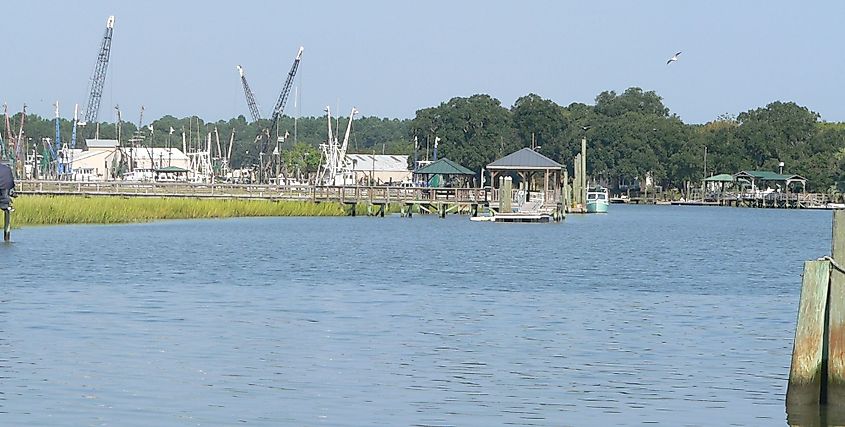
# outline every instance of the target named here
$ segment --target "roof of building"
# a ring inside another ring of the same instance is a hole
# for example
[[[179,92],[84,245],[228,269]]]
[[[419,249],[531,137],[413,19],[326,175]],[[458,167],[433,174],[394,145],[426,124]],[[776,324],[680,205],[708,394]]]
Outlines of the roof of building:
[[[115,148],[119,146],[119,141],[114,139],[89,139],[85,141],[88,148]]]
[[[433,175],[435,174],[444,175],[476,175],[473,171],[447,158],[442,158],[421,168],[414,172],[418,174],[429,174]]]
[[[383,171],[404,172],[408,172],[408,160],[407,156],[401,155],[383,155],[361,154],[346,154],[345,163],[350,170],[357,171]]]
[[[487,169],[513,170],[552,169],[560,169],[564,166],[556,162],[530,148],[527,147],[510,154],[487,165]]]
[[[704,179],[705,182],[733,182],[735,179],[733,175],[729,174],[723,174],[725,173],[721,174],[715,175]]]
[[[741,171],[733,175],[735,177],[747,177],[764,181],[780,181],[784,182],[789,181],[806,181],[806,178],[793,174],[781,174],[770,171]]]

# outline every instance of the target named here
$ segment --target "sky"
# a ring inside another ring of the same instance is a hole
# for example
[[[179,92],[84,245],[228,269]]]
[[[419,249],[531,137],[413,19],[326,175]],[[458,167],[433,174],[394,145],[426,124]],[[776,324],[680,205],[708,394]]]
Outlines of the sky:
[[[114,107],[119,104],[123,119],[137,123],[142,104],[145,123],[168,114],[179,118],[194,115],[213,121],[249,115],[236,66],[242,65],[265,118],[270,115],[299,46],[306,48],[285,114],[300,116],[321,116],[326,106],[345,115],[355,106],[363,116],[413,118],[417,110],[435,106],[454,97],[486,93],[510,107],[520,97],[533,92],[564,106],[574,102],[593,104],[596,96],[607,89],[620,93],[632,85],[657,92],[669,109],[687,123],[705,123],[722,114],[736,114],[777,101],[792,101],[819,113],[825,121],[845,121],[844,95],[845,57],[838,48],[844,32],[845,1],[744,1],[478,1],[474,0],[360,1],[92,1],[78,2],[34,0],[7,2],[3,8],[0,100],[16,113],[25,102],[29,112],[53,118],[55,101],[59,101],[61,117],[72,117],[74,104],[86,104],[89,84],[109,14],[116,17],[111,56],[99,115],[100,121],[114,121]],[[676,63],[665,64],[676,51],[683,51]]]

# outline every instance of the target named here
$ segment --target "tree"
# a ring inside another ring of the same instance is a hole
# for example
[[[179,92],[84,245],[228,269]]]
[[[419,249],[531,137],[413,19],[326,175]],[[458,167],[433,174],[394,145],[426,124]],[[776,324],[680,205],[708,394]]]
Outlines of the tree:
[[[769,104],[765,107],[752,110],[739,114],[737,118],[739,123],[738,136],[745,145],[744,152],[753,159],[756,168],[768,168],[773,170],[780,161],[787,161],[796,162],[800,156],[800,147],[813,138],[818,129],[816,125],[819,118],[818,114],[798,105],[793,102],[782,102],[778,101]]]
[[[438,158],[446,157],[473,170],[477,171],[499,157],[516,149],[519,144],[516,140],[510,111],[502,107],[500,101],[487,95],[474,95],[467,98],[453,98],[437,107],[419,110],[410,125],[409,134],[413,140],[415,136],[426,149],[426,158],[430,149],[433,153],[435,139],[439,137]]]

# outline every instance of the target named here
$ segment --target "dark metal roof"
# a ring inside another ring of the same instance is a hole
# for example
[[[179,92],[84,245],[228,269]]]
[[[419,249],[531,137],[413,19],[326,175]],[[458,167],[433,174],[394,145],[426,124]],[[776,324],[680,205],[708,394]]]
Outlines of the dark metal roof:
[[[475,175],[475,172],[446,158],[442,158],[414,172],[418,174],[428,174],[433,175],[437,174],[442,175]]]
[[[530,148],[524,148],[516,152],[510,154],[487,165],[487,169],[496,170],[525,170],[538,169],[542,170],[549,169],[562,169],[562,165],[535,151]]]

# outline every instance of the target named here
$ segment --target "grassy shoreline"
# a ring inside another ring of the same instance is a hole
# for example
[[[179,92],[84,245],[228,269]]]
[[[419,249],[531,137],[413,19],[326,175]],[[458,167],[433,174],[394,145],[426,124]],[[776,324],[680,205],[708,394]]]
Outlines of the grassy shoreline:
[[[348,208],[338,203],[322,203],[289,201],[214,199],[164,198],[143,198],[60,196],[21,196],[14,200],[13,226],[76,224],[108,224],[146,222],[158,220],[179,219],[198,219],[271,216],[348,216]]]

